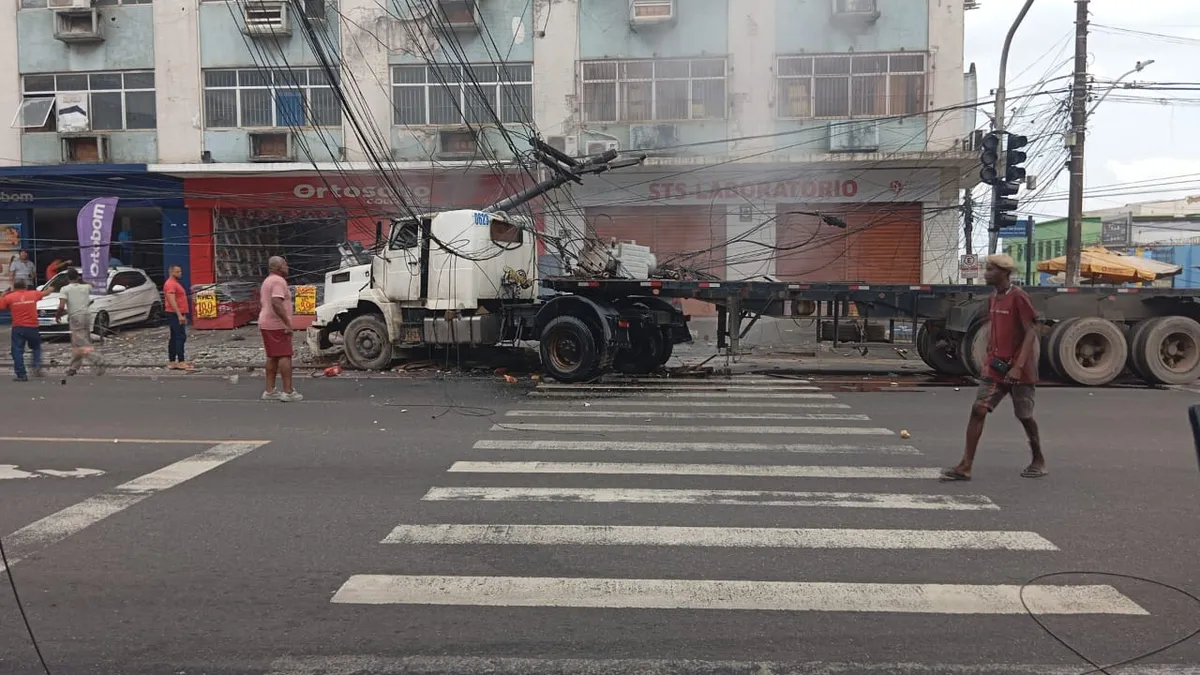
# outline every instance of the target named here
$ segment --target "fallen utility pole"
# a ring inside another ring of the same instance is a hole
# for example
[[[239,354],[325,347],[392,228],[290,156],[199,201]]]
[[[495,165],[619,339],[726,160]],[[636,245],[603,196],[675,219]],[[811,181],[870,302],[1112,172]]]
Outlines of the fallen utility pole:
[[[965,192],[962,205],[964,222],[965,248],[965,252],[969,255],[973,254],[973,239],[974,209],[975,205],[971,189],[967,189]],[[965,282],[969,285],[974,284],[974,278],[968,278]]]
[[[1024,19],[1035,0],[1027,0],[1008,31],[1002,50],[999,71],[999,80],[995,95],[994,130],[999,133],[1001,145],[997,150],[998,159],[996,165],[997,174],[1002,183],[1006,174],[1005,159],[1007,143],[1004,139],[1005,122],[1007,62],[1012,41],[1016,31]],[[995,254],[998,244],[998,233],[999,225],[996,221],[996,215],[994,207],[993,210],[989,230],[988,254]],[[997,189],[993,187],[993,206],[1000,197]]]
[[[1084,179],[1084,150],[1087,109],[1087,49],[1089,0],[1076,0],[1077,6],[1074,73],[1071,107],[1071,129],[1067,137],[1067,143],[1070,148],[1068,221],[1066,243],[1066,287],[1079,286],[1082,230]]]

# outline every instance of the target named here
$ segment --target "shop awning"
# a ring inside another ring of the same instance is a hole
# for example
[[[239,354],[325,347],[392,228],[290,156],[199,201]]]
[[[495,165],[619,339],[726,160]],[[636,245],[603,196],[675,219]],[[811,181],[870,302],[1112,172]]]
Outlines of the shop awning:
[[[1180,274],[1182,270],[1181,266],[1145,258],[1123,254],[1100,247],[1088,247],[1081,252],[1080,269],[1080,276],[1091,280],[1116,283],[1135,282],[1148,282]],[[1066,256],[1062,256],[1037,263],[1038,272],[1053,273],[1066,272]]]

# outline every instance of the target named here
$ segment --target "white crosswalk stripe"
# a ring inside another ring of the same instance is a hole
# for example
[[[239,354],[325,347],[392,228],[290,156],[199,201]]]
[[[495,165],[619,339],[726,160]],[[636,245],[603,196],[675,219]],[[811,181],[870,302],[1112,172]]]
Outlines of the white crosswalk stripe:
[[[763,557],[787,550],[820,549],[823,555],[853,555],[849,563],[874,555],[1055,555],[1060,548],[1037,532],[997,529],[988,525],[1001,507],[984,494],[967,494],[936,482],[940,468],[912,460],[922,454],[916,446],[890,442],[896,435],[810,381],[767,377],[736,377],[726,380],[666,380],[649,378],[581,385],[542,383],[527,396],[529,405],[511,410],[461,457],[448,457],[447,484],[429,486],[421,501],[433,510],[473,504],[466,522],[399,523],[379,542],[401,552],[405,547],[442,546],[451,562],[457,547],[592,547],[618,554],[617,547],[654,548],[669,556],[684,548],[760,551]],[[472,576],[449,574],[388,574],[389,570],[365,570],[346,579],[331,601],[340,604],[653,609],[1009,615],[1024,615],[1020,587],[985,563],[977,565],[977,583],[890,583],[887,579],[838,579],[839,565],[832,566],[829,578],[768,581],[720,578],[606,578],[542,576],[536,566],[515,576]],[[1148,612],[1115,588],[1104,585],[1041,585],[1025,589],[1024,600],[1039,614],[1106,614],[1140,616]],[[863,527],[806,527],[814,514],[861,513],[852,522]],[[573,522],[557,514],[621,514],[619,522]],[[523,522],[478,522],[490,513],[528,513]],[[908,569],[927,570],[928,582],[941,581],[927,558],[912,561]],[[888,512],[903,517],[903,528],[873,522]],[[737,514],[737,525],[713,526],[715,514]],[[690,526],[683,518],[708,520]],[[905,456],[906,466],[889,464]]]

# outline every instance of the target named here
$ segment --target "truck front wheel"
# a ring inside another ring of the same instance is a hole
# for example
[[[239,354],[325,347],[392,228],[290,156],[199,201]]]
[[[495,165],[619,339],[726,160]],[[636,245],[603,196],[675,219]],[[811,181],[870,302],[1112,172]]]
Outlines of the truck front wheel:
[[[564,315],[555,318],[548,322],[541,334],[539,342],[541,361],[547,373],[557,380],[567,383],[583,382],[596,377],[601,367],[602,357],[590,327],[582,320],[573,316]]]
[[[344,331],[344,347],[348,363],[355,368],[363,370],[385,370],[392,362],[392,351],[386,324],[381,316],[374,314],[365,314],[351,320]]]

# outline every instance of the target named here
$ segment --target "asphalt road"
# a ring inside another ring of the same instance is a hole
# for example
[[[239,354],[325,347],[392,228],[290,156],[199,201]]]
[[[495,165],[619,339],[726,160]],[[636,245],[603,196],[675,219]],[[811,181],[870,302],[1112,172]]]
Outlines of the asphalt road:
[[[969,387],[856,393],[838,383],[739,377],[733,383],[700,382],[590,390],[489,380],[303,380],[301,404],[261,403],[250,375],[240,381],[77,377],[0,385],[0,531],[19,593],[53,673],[333,675],[355,673],[1083,673],[1090,669],[1025,615],[1018,587],[1041,574],[1079,569],[1137,575],[1200,592],[1200,473],[1184,413],[1197,393],[1172,389],[1039,389],[1038,408],[1051,474],[1040,480],[1019,478],[1028,450],[1006,403],[989,423],[972,483],[939,484],[935,471],[956,461],[972,392]],[[1200,627],[1200,605],[1150,582],[1074,574],[1040,581],[1024,598],[1050,628],[1097,663],[1112,663],[1159,646]],[[0,673],[42,673],[9,589],[0,587]],[[1200,673],[1200,641],[1193,641],[1113,673]]]

